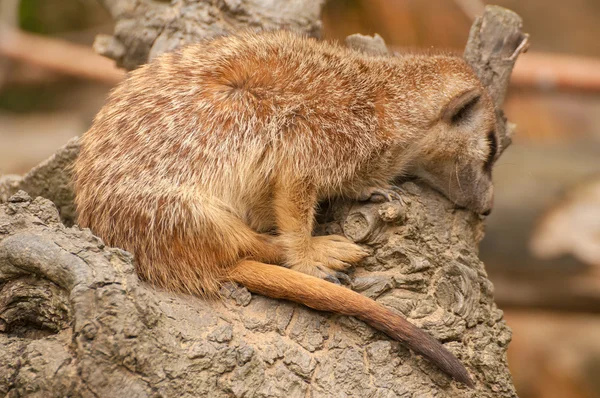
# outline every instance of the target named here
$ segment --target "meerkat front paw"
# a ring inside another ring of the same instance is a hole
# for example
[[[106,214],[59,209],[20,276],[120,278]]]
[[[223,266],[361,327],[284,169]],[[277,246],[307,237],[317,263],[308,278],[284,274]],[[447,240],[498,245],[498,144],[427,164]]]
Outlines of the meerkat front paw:
[[[387,187],[370,187],[363,190],[357,197],[357,201],[371,201],[376,203],[380,203],[386,200],[388,201],[399,200],[402,204],[402,199],[401,195],[402,191],[398,187],[394,186],[389,186]]]
[[[327,235],[312,237],[312,248],[314,253],[315,259],[321,262],[328,268],[336,270],[345,270],[353,264],[357,263],[369,254],[365,249],[351,241],[346,237],[339,235]]]
[[[344,273],[351,265],[356,263],[368,255],[368,252],[343,236],[335,235],[324,236],[312,237],[310,249],[306,252],[301,254],[289,256],[287,263],[294,270],[321,278],[337,284],[341,282],[350,283],[349,277]]]

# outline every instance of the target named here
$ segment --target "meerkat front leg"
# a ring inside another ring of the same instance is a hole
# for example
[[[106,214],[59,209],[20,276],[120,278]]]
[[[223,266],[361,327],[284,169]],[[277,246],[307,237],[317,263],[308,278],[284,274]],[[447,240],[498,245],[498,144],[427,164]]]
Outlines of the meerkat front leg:
[[[348,281],[347,275],[343,273],[350,265],[359,261],[367,255],[366,251],[343,236],[335,235],[313,237],[312,233],[315,213],[314,209],[317,202],[316,189],[305,184],[297,183],[280,185],[274,194],[274,202],[277,226],[279,231],[279,243],[284,252],[284,265],[294,270],[337,283],[341,280]]]

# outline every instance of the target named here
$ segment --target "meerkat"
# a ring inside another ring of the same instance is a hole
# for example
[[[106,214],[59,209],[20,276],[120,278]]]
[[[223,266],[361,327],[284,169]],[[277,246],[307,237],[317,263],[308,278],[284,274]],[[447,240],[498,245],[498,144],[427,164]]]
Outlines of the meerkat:
[[[368,56],[333,44],[282,31],[238,34],[199,43],[163,55],[136,70],[114,90],[81,141],[81,151],[73,169],[79,225],[89,228],[108,243],[133,252],[137,271],[142,278],[162,288],[206,297],[217,296],[222,283],[234,280],[257,294],[301,303],[311,308],[357,317],[423,355],[461,383],[474,385],[462,364],[436,340],[394,312],[364,296],[334,283],[348,267],[366,257],[366,250],[342,236],[312,236],[316,203],[326,198],[339,197],[362,200],[378,193],[394,200],[391,182],[398,176],[411,175],[422,179],[458,205],[484,215],[491,211],[493,192],[490,170],[497,153],[496,119],[492,101],[469,66],[460,57],[445,55]]]

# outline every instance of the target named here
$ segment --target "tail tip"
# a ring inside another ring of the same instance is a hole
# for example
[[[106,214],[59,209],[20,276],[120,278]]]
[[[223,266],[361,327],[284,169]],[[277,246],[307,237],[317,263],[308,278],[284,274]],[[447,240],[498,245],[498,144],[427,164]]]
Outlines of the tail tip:
[[[472,389],[476,386],[475,385],[472,379],[467,372],[465,368],[463,368],[453,374],[453,378],[457,381],[467,386],[468,388]]]

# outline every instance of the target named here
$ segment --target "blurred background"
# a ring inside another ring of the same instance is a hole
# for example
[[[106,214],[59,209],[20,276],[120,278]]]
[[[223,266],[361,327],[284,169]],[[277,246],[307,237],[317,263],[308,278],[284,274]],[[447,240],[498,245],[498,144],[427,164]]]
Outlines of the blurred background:
[[[572,0],[568,3],[556,0],[495,0],[494,4],[511,8],[524,18],[525,31],[531,34],[531,50],[517,62],[505,107],[509,119],[519,127],[513,144],[495,167],[496,203],[494,211],[488,219],[486,237],[481,245],[481,256],[496,288],[496,299],[514,333],[509,350],[509,362],[520,397],[600,397],[600,39],[600,2],[596,0]],[[124,73],[113,66],[112,62],[94,54],[91,45],[96,34],[113,32],[109,15],[93,0],[0,0],[0,174],[22,174],[49,156],[71,138],[84,132],[112,86],[122,79]],[[459,51],[463,49],[474,17],[490,2],[477,0],[329,0],[324,10],[324,37],[342,40],[346,35],[358,32],[365,34],[379,33],[389,45],[398,49],[439,47]]]

